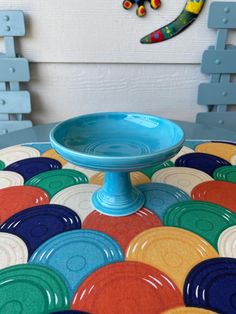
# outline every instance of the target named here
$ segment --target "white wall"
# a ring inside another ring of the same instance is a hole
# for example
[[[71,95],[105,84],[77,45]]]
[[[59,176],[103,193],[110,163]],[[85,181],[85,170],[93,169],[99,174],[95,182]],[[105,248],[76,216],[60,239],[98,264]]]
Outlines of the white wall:
[[[207,17],[209,5],[212,1],[208,0],[203,12],[195,23],[188,29],[177,37],[162,43],[151,45],[141,45],[139,41],[141,37],[174,19],[183,8],[185,0],[162,0],[162,7],[157,11],[151,11],[148,7],[148,15],[144,18],[137,18],[135,10],[127,11],[122,8],[122,0],[94,0],[90,1],[80,0],[1,0],[0,9],[20,9],[25,12],[27,24],[27,36],[20,40],[21,53],[31,61],[31,81],[25,87],[31,91],[33,111],[31,117],[36,124],[62,120],[78,114],[97,111],[128,110],[152,113],[170,118],[194,121],[196,113],[205,109],[197,105],[197,88],[199,83],[209,79],[201,74],[199,65],[202,53],[207,47],[215,42],[216,34],[213,30],[207,29]]]

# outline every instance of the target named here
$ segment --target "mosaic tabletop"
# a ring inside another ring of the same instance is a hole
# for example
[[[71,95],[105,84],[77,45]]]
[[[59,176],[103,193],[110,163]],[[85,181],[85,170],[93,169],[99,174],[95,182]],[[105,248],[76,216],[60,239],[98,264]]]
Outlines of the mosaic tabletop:
[[[162,164],[131,173],[131,181],[145,196],[145,206],[134,214],[124,217],[112,217],[101,214],[92,207],[90,200],[93,193],[103,184],[104,174],[68,163],[51,148],[50,143],[34,143],[12,146],[0,150],[0,314],[88,313],[95,314],[220,313],[236,313],[236,144],[232,142],[202,141],[191,141],[187,140],[178,155]]]

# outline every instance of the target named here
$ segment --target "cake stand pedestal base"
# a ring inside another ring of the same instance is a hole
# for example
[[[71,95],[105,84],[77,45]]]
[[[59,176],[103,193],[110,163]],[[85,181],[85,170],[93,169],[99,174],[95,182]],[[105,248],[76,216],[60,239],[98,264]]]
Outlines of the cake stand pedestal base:
[[[104,183],[103,187],[99,189],[93,194],[92,199],[92,203],[95,209],[104,214],[112,216],[126,216],[133,213],[142,208],[145,200],[143,193],[136,188],[132,186],[129,172],[106,172],[105,174]]]

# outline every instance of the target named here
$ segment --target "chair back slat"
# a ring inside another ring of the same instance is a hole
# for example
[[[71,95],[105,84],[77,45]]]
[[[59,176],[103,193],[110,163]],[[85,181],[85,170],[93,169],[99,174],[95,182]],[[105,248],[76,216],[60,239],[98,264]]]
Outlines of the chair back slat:
[[[203,124],[230,129],[230,130],[235,131],[236,112],[212,112],[210,113],[198,113],[198,117],[197,122]]]
[[[25,28],[24,15],[22,11],[10,10],[2,10],[4,11],[0,11],[0,36],[3,37],[9,37],[24,36],[25,34]]]
[[[236,73],[236,49],[232,49],[228,50],[206,50],[203,54],[202,64],[201,69],[202,73],[209,74],[227,74]]]
[[[232,29],[236,28],[236,9],[235,2],[213,2],[211,5],[209,13],[208,26],[209,28],[222,29]]]
[[[228,112],[228,105],[236,105],[236,84],[231,82],[231,75],[236,73],[236,45],[228,45],[227,41],[229,33],[229,30],[236,29],[236,2],[213,2],[210,6],[208,25],[211,28],[217,29],[217,37],[215,46],[211,46],[203,53],[201,69],[203,73],[211,75],[210,83],[199,84],[198,103],[201,105],[205,105],[209,108],[207,113],[199,113],[197,116],[196,121],[200,123],[205,123],[236,130],[236,112]]]
[[[199,85],[198,103],[201,105],[206,105],[213,104],[218,105],[225,104],[232,105],[236,104],[236,83],[223,83],[219,84],[209,83],[203,83]]]
[[[26,128],[32,127],[32,122],[29,120],[23,120],[21,121],[1,121],[0,124],[0,135],[3,135],[11,132],[20,130]]]
[[[3,82],[25,82],[29,81],[30,77],[29,70],[29,65],[27,60],[23,58],[0,58],[0,70],[1,68],[0,75],[0,81]]]
[[[0,113],[8,113],[12,114],[23,113],[30,113],[31,111],[31,107],[30,96],[29,92],[25,91],[13,92],[12,91],[8,92],[1,92],[0,90]]]

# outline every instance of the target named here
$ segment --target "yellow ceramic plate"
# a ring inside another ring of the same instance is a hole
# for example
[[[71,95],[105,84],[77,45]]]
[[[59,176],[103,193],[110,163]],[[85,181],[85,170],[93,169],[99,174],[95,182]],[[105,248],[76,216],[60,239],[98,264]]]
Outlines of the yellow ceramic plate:
[[[41,155],[42,157],[46,157],[51,158],[58,160],[61,164],[63,166],[68,162],[60,156],[54,149],[50,149],[48,150]]]
[[[180,228],[170,227],[159,227],[150,229],[141,233],[132,240],[127,250],[126,256],[126,260],[139,261],[155,267],[162,271],[172,279],[180,289],[182,292],[185,279],[190,270],[197,264],[204,260],[211,258],[218,257],[218,254],[212,246],[206,241],[204,239],[193,233]]]
[[[197,146],[196,145],[195,151],[198,152],[206,153],[214,155],[222,158],[230,162],[231,162],[231,158],[235,155],[236,155],[236,146],[231,144],[223,143],[205,143]]]

